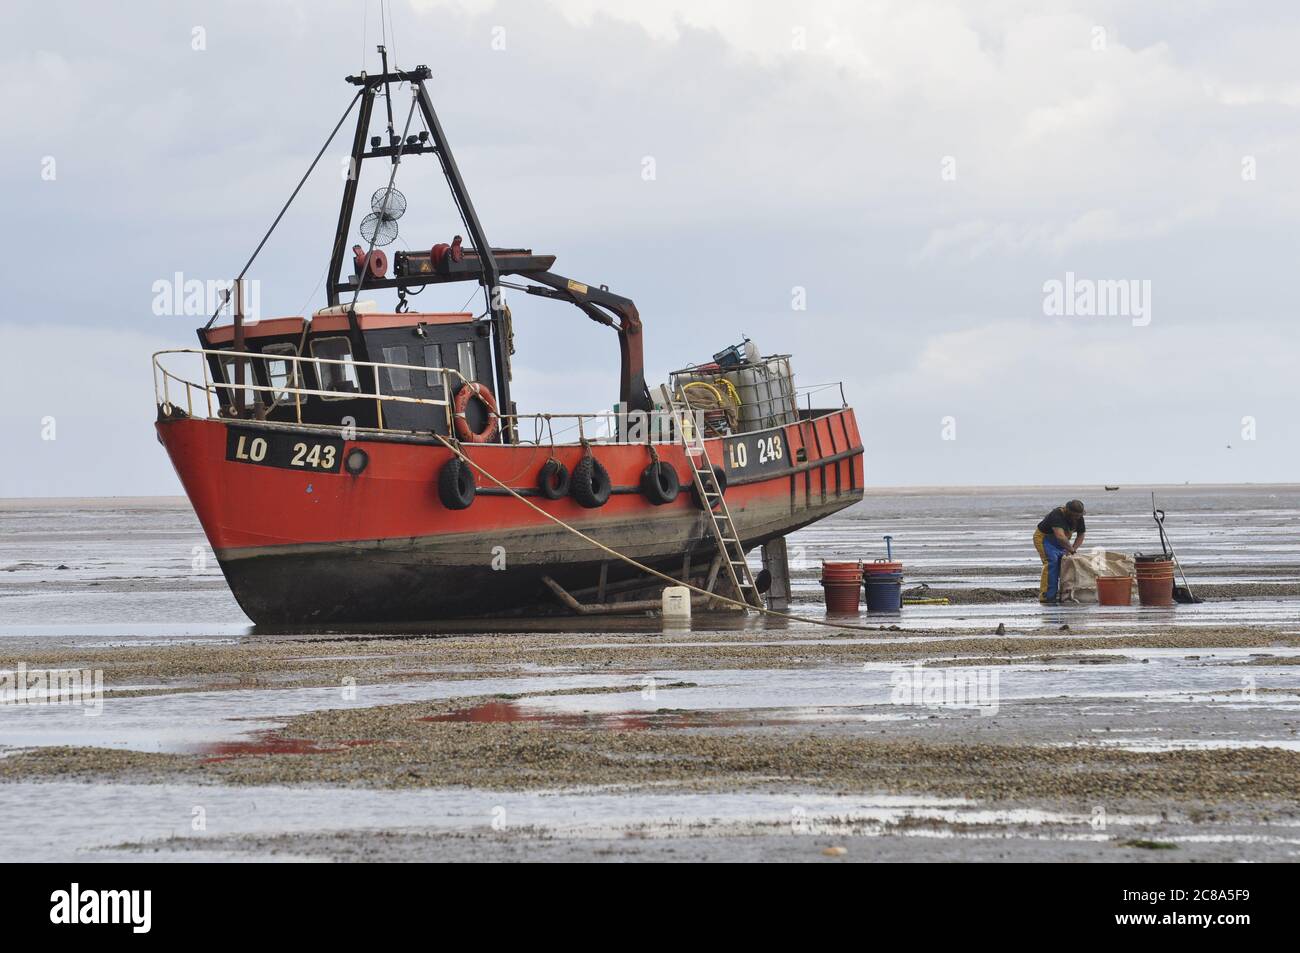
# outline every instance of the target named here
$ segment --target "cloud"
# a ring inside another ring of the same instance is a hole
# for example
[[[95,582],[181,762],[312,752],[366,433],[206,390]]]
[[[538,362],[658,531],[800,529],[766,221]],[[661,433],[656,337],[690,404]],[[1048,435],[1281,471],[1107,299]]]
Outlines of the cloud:
[[[1218,463],[1147,446],[1169,416],[1218,432],[1237,410],[1225,394],[1272,420],[1243,479],[1287,478],[1300,462],[1300,440],[1281,440],[1296,392],[1280,362],[1295,323],[1285,288],[1298,248],[1300,137],[1292,61],[1300,15],[1285,4],[1202,3],[1191,18],[1180,3],[968,3],[951,0],[780,3],[421,0],[394,3],[389,48],[402,64],[429,63],[433,95],[491,240],[558,254],[557,270],[634,297],[643,316],[651,376],[708,356],[748,332],[767,350],[793,352],[800,380],[842,379],[883,446],[872,479],[923,482],[1050,482],[1070,479],[1082,464],[1074,455],[1041,452],[1042,434],[1062,408],[1054,375],[1088,391],[1094,412],[1127,421],[1093,451],[1197,476],[1224,475]],[[229,278],[242,265],[353,92],[341,77],[375,62],[379,7],[355,0],[190,6],[145,0],[120,9],[90,2],[6,6],[0,24],[10,37],[39,37],[0,53],[7,77],[0,154],[8,226],[0,243],[8,280],[3,346],[21,376],[4,382],[7,423],[26,434],[40,406],[89,399],[81,377],[109,380],[93,392],[96,428],[66,430],[68,454],[81,432],[113,467],[95,474],[67,463],[23,486],[61,492],[173,485],[169,469],[151,444],[147,353],[158,341],[191,343],[189,326],[161,327],[150,311],[152,282],[178,271],[201,280]],[[516,399],[524,409],[561,411],[609,406],[615,396],[617,357],[608,333],[558,305],[512,294],[518,341]],[[321,305],[319,286],[335,224],[345,128],[253,267],[267,317]],[[1152,279],[1156,318],[1143,338],[1131,328],[1043,319],[1041,284],[1069,270],[1086,277]],[[398,184],[412,202],[395,249],[443,242],[462,230],[435,166],[403,163]],[[963,428],[960,448],[929,446],[934,415],[955,403],[979,427]],[[34,376],[39,354],[75,355],[76,379]],[[430,289],[418,306],[455,311],[469,292]],[[869,413],[889,394],[903,395],[886,422]],[[806,289],[809,311],[791,311],[791,288]],[[206,29],[206,49],[192,49],[195,20]],[[41,178],[44,156],[57,159],[57,179]],[[1143,400],[1144,387],[1174,395],[1167,403]],[[361,185],[367,195],[388,173],[377,168]]]
[[[1090,209],[1062,223],[1036,223],[970,221],[939,228],[930,234],[921,248],[911,259],[914,264],[946,254],[960,254],[972,261],[990,255],[1060,257],[1080,246],[1135,242],[1149,242],[1174,233],[1188,225],[1211,220],[1218,206],[1215,202],[1193,202],[1168,217],[1149,219],[1127,216],[1112,208]]]

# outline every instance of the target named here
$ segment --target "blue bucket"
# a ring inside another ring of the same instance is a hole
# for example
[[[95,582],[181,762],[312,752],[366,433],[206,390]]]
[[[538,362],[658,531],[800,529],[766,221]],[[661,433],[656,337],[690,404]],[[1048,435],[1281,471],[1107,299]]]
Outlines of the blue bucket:
[[[903,575],[901,571],[890,573],[868,573],[865,577],[867,611],[888,611],[897,612],[901,610],[902,604],[901,588]]]

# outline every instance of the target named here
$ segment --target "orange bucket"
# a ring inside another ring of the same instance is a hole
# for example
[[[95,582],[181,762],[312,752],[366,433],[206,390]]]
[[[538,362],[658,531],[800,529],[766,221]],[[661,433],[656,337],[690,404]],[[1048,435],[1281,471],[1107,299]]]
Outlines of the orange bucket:
[[[883,560],[877,560],[863,565],[864,571],[868,574],[883,574],[898,573],[902,572],[903,566],[902,562],[894,562]]]
[[[827,611],[834,614],[856,614],[859,609],[862,584],[862,565],[856,562],[824,562],[821,581],[824,589]]]
[[[1098,601],[1100,605],[1111,606],[1127,606],[1131,605],[1133,577],[1127,576],[1097,576],[1097,583]]]
[[[1174,565],[1172,560],[1158,557],[1145,557],[1139,556],[1135,562],[1138,591],[1140,604],[1144,606],[1168,607],[1173,605]]]
[[[837,581],[860,582],[862,575],[862,565],[857,562],[833,562],[823,561],[822,582]]]

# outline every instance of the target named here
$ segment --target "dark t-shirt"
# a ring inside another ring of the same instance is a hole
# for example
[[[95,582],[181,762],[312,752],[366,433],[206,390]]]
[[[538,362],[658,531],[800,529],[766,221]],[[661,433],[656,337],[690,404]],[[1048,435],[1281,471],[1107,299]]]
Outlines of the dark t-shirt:
[[[1053,536],[1055,528],[1060,528],[1066,533],[1067,537],[1076,531],[1080,534],[1087,532],[1083,515],[1075,516],[1069,513],[1064,507],[1056,507],[1043,519],[1036,528],[1047,536]]]

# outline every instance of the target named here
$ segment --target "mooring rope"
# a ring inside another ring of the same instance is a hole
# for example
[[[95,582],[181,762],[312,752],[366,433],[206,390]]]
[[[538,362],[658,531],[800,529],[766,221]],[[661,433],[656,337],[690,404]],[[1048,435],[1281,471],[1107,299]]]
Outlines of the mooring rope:
[[[826,627],[865,632],[879,632],[879,627],[834,622],[784,613],[762,606],[757,606],[706,590],[652,568],[618,551],[595,539],[529,500],[467,456],[456,444],[439,434],[433,433],[435,437],[465,463],[515,498],[562,528],[617,559],[646,573],[714,600],[788,621],[805,622]]]

